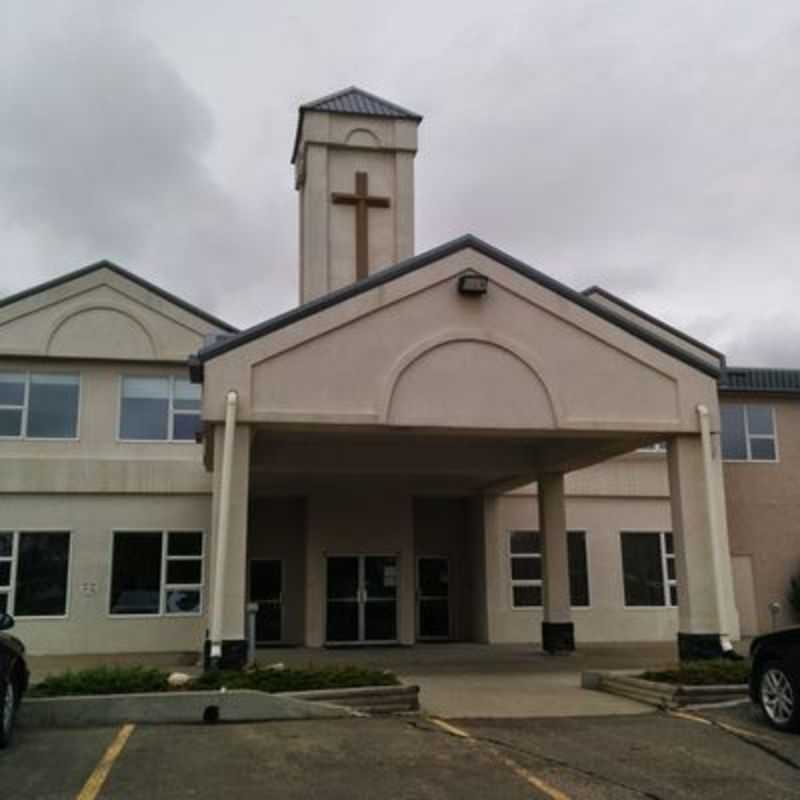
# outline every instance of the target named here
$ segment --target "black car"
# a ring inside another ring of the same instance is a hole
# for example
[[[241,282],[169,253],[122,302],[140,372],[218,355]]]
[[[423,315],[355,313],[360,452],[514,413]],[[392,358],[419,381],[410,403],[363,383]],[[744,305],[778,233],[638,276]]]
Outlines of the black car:
[[[21,699],[28,686],[29,673],[25,658],[25,648],[20,640],[4,632],[13,627],[14,621],[11,615],[0,612],[0,749],[8,746],[11,740],[14,718]]]
[[[767,719],[772,726],[782,731],[800,731],[800,627],[793,627],[754,638],[750,650],[752,665],[750,681],[750,695],[754,703],[760,705]]]

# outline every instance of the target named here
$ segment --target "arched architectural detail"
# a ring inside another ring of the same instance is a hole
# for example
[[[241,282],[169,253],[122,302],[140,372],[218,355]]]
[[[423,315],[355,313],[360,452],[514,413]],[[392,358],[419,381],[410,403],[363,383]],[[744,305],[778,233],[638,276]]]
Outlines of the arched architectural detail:
[[[345,139],[345,143],[352,146],[369,147],[381,147],[382,143],[374,131],[363,127],[355,127],[348,132]]]
[[[391,422],[392,414],[392,407],[398,389],[404,377],[413,366],[447,345],[470,344],[491,348],[504,354],[520,366],[528,375],[530,380],[538,386],[546,402],[550,425],[546,427],[559,428],[564,417],[563,408],[556,383],[541,364],[531,353],[514,341],[489,333],[470,330],[453,330],[443,332],[420,343],[406,351],[397,361],[381,387],[377,403],[378,420],[385,423]]]
[[[104,357],[138,359],[158,359],[159,348],[153,335],[144,324],[126,309],[109,304],[98,305],[94,304],[71,310],[58,319],[47,338],[46,351],[47,355],[79,355],[83,357]],[[113,324],[108,325],[107,320],[113,320]],[[81,343],[76,347],[75,342]]]

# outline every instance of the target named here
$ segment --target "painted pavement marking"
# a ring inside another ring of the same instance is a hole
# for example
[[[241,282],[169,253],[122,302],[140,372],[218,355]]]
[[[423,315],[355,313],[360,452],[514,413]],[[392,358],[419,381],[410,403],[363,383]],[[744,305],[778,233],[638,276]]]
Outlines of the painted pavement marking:
[[[76,800],[96,800],[109,774],[114,763],[124,748],[135,728],[134,724],[125,724],[120,729],[76,798]]]
[[[429,721],[438,728],[455,737],[464,739],[476,746],[480,746],[487,750],[505,766],[522,779],[552,800],[570,800],[569,796],[552,786],[517,763],[492,745],[478,740],[468,732],[449,723],[435,717],[429,717]]]

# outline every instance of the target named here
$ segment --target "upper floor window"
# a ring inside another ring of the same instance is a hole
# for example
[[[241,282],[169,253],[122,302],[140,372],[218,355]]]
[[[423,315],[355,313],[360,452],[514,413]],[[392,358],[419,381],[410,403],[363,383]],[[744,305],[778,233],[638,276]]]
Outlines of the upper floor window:
[[[170,377],[141,377],[125,376],[122,381],[122,396],[120,420],[120,438],[124,440],[159,441],[193,441],[200,428],[201,387],[184,378]]]
[[[0,372],[0,438],[72,439],[77,438],[79,398],[79,378],[78,374],[12,372]]]
[[[721,431],[722,455],[724,460],[757,461],[777,461],[777,445],[775,429],[774,410],[770,405],[750,405],[722,403],[721,408]]]

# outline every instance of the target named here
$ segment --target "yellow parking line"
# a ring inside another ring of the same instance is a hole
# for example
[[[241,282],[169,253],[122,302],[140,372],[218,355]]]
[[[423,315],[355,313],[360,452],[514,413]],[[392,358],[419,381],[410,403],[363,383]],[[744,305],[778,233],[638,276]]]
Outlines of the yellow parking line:
[[[687,712],[670,711],[670,716],[676,717],[708,725],[714,725],[732,734],[747,738],[769,742],[776,741],[771,737],[745,729],[717,720],[712,721]]]
[[[551,800],[570,800],[569,796],[542,780],[491,745],[484,745],[486,749],[502,763],[511,770],[519,777],[544,794]],[[428,721],[453,736],[465,739],[476,745],[484,744],[477,740],[468,732],[438,718],[430,717]]]
[[[99,794],[115,761],[124,748],[135,727],[133,724],[125,724],[120,729],[75,800],[95,800]]]

